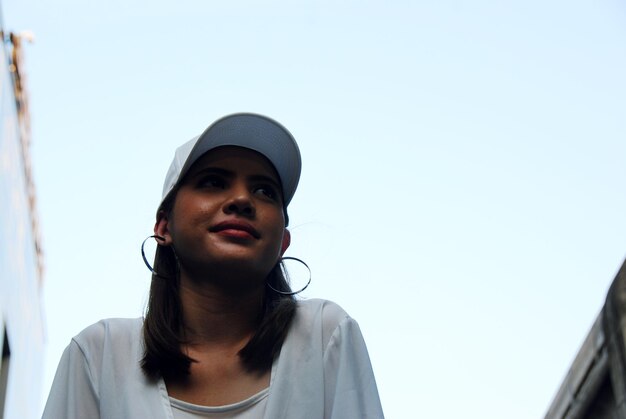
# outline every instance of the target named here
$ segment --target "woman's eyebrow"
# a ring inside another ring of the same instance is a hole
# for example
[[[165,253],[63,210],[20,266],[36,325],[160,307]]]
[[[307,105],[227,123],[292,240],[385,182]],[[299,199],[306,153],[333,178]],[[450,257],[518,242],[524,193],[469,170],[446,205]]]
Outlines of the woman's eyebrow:
[[[217,174],[228,178],[232,178],[236,176],[235,172],[230,170],[225,169],[218,167],[205,167],[191,174],[191,176],[196,177],[205,175],[210,174]],[[268,183],[282,191],[282,186],[280,182],[276,179],[274,177],[262,174],[256,174],[247,176],[247,181],[258,182],[263,182]]]
[[[208,174],[217,174],[226,177],[234,177],[235,175],[233,171],[232,171],[217,167],[207,167],[200,169],[194,173],[192,173],[192,176],[197,177],[195,176],[200,176]]]
[[[274,178],[270,176],[264,175],[258,174],[260,175],[254,175],[248,176],[248,180],[250,181],[257,182],[264,182],[268,183],[282,191],[282,187],[280,183]]]

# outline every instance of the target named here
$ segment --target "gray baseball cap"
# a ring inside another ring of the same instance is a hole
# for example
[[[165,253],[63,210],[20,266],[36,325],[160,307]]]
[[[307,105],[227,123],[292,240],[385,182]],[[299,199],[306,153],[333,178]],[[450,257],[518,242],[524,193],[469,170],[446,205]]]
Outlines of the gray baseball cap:
[[[236,146],[251,149],[265,156],[274,166],[282,184],[284,206],[286,208],[295,193],[299,181],[301,170],[301,155],[297,144],[293,136],[286,128],[276,121],[266,116],[250,113],[237,113],[220,118],[211,125],[199,136],[195,137],[178,148],[165,178],[161,203],[185,175],[193,164],[204,154],[218,147],[225,146]]]

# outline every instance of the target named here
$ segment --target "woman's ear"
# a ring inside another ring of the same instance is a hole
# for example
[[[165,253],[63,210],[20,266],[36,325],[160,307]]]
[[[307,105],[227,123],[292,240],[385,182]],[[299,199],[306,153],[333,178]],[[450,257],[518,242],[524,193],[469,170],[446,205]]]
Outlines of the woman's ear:
[[[281,258],[289,246],[291,241],[290,232],[289,230],[285,229],[284,232],[281,247],[281,253],[280,251]]]
[[[166,213],[164,211],[160,211],[157,215],[157,220],[154,227],[154,234],[158,236],[163,237],[163,241],[159,240],[160,245],[168,246],[172,244],[172,239],[169,230],[169,220]]]

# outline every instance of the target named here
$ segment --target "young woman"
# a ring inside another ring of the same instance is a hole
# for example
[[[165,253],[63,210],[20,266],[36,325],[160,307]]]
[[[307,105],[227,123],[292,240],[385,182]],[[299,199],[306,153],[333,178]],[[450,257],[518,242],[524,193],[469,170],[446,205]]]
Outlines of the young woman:
[[[301,163],[298,146],[290,133],[275,120],[256,114],[233,114],[216,121],[199,136],[179,147],[167,175],[153,236],[158,242],[147,311],[144,319],[105,319],[78,334],[63,353],[43,416],[47,418],[261,418],[310,419],[319,418],[356,419],[384,417],[367,351],[357,323],[335,304],[324,300],[296,300],[282,269],[282,256],[290,244],[287,209],[299,182]]]

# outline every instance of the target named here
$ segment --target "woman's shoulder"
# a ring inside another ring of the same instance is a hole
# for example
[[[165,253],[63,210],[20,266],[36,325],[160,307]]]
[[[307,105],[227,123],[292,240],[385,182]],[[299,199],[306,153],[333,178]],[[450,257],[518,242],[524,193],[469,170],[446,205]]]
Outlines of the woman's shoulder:
[[[83,352],[112,345],[118,347],[131,346],[137,343],[137,338],[141,335],[141,330],[143,323],[143,318],[112,318],[101,320],[87,327],[72,339],[83,351]]]
[[[322,299],[306,299],[297,301],[297,311],[299,316],[311,319],[321,318],[325,321],[334,322],[338,323],[349,317],[345,310],[341,306],[334,302]]]
[[[321,334],[324,345],[328,342],[330,338],[337,330],[342,325],[350,323],[356,323],[341,306],[331,301],[320,299],[307,299],[297,301],[296,323],[297,327],[308,335],[315,330],[321,330]]]

